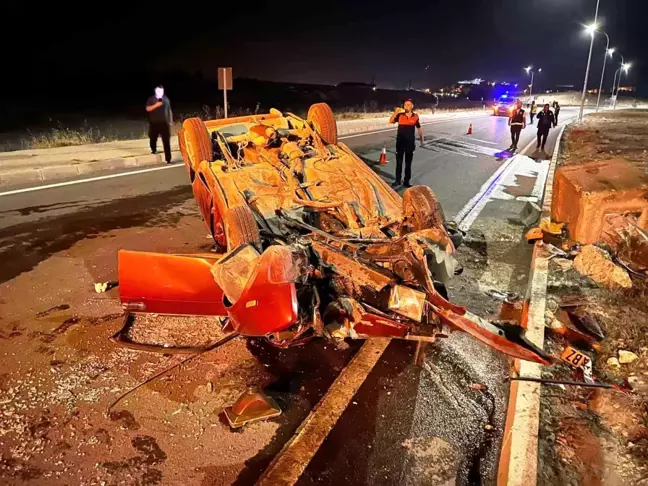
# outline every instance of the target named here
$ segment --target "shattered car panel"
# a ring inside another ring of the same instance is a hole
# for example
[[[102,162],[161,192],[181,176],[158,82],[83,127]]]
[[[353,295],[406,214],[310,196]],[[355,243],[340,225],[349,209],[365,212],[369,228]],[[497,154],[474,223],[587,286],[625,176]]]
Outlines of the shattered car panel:
[[[344,144],[338,142],[335,121],[328,104],[313,104],[306,119],[273,110],[268,114],[202,122],[198,119],[186,119],[180,132],[182,152],[197,204],[219,251],[225,254],[211,258],[120,252],[121,300],[127,311],[186,314],[207,314],[228,316],[235,331],[244,336],[262,336],[280,348],[301,344],[317,336],[337,340],[349,338],[392,337],[430,342],[443,333],[444,326],[466,331],[485,343],[512,356],[547,364],[549,358],[519,334],[470,317],[465,308],[448,301],[444,283],[461,270],[453,256],[460,235],[447,223],[434,193],[426,186],[414,186],[400,196]]]

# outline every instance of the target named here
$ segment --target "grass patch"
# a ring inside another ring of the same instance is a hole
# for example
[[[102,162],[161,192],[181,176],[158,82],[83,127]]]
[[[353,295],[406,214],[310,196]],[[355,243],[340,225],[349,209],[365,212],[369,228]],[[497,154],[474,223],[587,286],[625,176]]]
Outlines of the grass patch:
[[[42,149],[71,146],[108,142],[114,139],[103,134],[97,129],[90,127],[84,127],[80,129],[74,129],[61,127],[52,129],[43,133],[35,134],[30,133],[30,139],[26,142],[27,148],[38,149]]]

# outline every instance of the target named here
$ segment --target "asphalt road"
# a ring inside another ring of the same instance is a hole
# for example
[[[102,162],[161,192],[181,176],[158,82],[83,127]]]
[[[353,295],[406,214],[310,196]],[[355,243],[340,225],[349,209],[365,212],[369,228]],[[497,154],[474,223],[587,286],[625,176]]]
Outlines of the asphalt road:
[[[504,162],[509,154],[502,153],[510,144],[510,136],[506,118],[491,116],[484,114],[471,119],[433,121],[423,125],[426,141],[423,147],[417,147],[414,158],[412,184],[428,184],[436,193],[448,216],[456,214],[479,190],[484,183]],[[151,171],[132,171],[131,175],[92,181],[93,177],[89,182],[3,196],[4,192],[26,189],[33,186],[10,188],[0,192],[0,229],[38,221],[44,218],[56,218],[90,208],[112,203],[121,199],[135,199],[140,196],[161,195],[185,187],[190,195],[190,190],[183,164]],[[369,163],[377,162],[383,144],[387,144],[389,165],[374,168],[388,180],[393,181],[395,161],[395,130],[385,130],[377,133],[359,134],[344,136],[340,139]],[[520,150],[535,138],[535,128],[530,126],[522,134],[519,145]],[[561,119],[565,120],[576,115],[576,109],[562,108]],[[473,124],[473,135],[466,135],[469,123]],[[101,177],[118,173],[100,173]]]
[[[441,484],[447,480],[464,484],[493,482],[506,409],[508,363],[505,359],[465,335],[455,334],[429,349],[425,367],[412,367],[413,345],[395,341],[311,463],[299,484],[334,484],[344,478],[344,484]],[[83,253],[83,264],[96,280],[114,275],[116,249],[120,247],[165,251],[207,246],[206,231],[199,235],[199,222],[177,226],[184,215],[195,219],[196,212],[184,165],[96,180],[0,196],[0,283],[7,291],[15,278],[53,260],[53,256],[70,254],[78,242],[94,249],[92,254]],[[521,228],[512,221],[527,200],[538,199],[548,161],[503,152],[511,144],[506,118],[483,115],[468,119],[425,123],[426,144],[415,151],[412,184],[428,184],[437,194],[449,218],[458,214],[469,235],[458,256],[466,271],[450,288],[451,298],[483,316],[497,316],[497,304],[483,294],[490,287],[519,292],[524,292],[530,252],[520,241]],[[395,129],[342,137],[343,141],[387,180],[393,182]],[[47,270],[36,270],[25,285],[66,293],[66,276]],[[248,464],[247,478],[254,478],[282,444],[276,440],[271,449],[264,450]],[[519,146],[521,151],[535,140],[535,126],[523,131]],[[111,233],[111,239],[88,246],[88,242],[120,228],[128,232],[128,238]],[[311,365],[314,374],[332,378],[335,374],[328,365]],[[383,167],[376,164],[384,143],[387,147],[389,163]],[[560,118],[564,121],[575,115],[577,109],[563,108]],[[470,383],[488,384],[488,393],[470,389]],[[546,150],[551,154],[558,130],[553,130]],[[1,310],[8,314],[13,302],[0,300]],[[470,122],[474,128],[471,136],[466,134]],[[282,429],[289,437],[290,425]],[[248,484],[241,475],[238,484]],[[526,153],[533,152],[534,142]]]

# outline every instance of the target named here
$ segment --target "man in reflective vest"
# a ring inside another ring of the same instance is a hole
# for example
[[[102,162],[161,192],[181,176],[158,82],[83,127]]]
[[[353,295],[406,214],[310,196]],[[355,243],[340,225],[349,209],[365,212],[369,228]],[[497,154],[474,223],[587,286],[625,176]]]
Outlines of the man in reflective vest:
[[[403,187],[411,187],[410,181],[411,175],[411,166],[413,159],[413,155],[415,148],[415,130],[417,131],[422,145],[424,140],[423,133],[418,116],[413,110],[414,104],[411,99],[406,99],[402,107],[397,108],[390,119],[390,124],[398,123],[396,142],[396,168],[395,181],[391,186],[396,187],[401,186],[401,180],[403,161],[403,157],[405,160],[405,170],[403,182]]]
[[[519,141],[521,130],[526,127],[526,123],[525,112],[522,106],[522,102],[518,99],[516,107],[511,114],[509,118],[508,125],[510,126],[511,136],[512,143],[509,149],[514,151],[517,150],[517,146]]]

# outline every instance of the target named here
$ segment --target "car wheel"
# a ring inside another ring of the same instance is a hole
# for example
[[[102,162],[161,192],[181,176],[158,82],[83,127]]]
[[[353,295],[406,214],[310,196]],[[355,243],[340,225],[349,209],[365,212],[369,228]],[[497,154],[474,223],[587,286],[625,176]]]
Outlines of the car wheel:
[[[315,129],[325,143],[329,145],[337,144],[337,125],[332,111],[330,107],[327,103],[317,103],[310,106],[307,116],[307,121],[313,124]]]
[[[228,251],[231,251],[245,244],[252,244],[260,250],[260,236],[257,224],[253,214],[249,207],[241,205],[227,209],[223,216]]]
[[[179,150],[180,152],[188,172],[191,177],[191,165],[187,153],[184,133],[184,129],[180,129],[177,134]]]
[[[445,216],[442,208],[434,193],[428,186],[419,185],[407,189],[403,194],[403,217],[411,228],[412,232],[430,228],[445,228]]]
[[[185,148],[192,168],[195,172],[202,161],[213,162],[213,157],[212,146],[208,131],[203,121],[198,118],[189,118],[184,121],[183,126]]]

